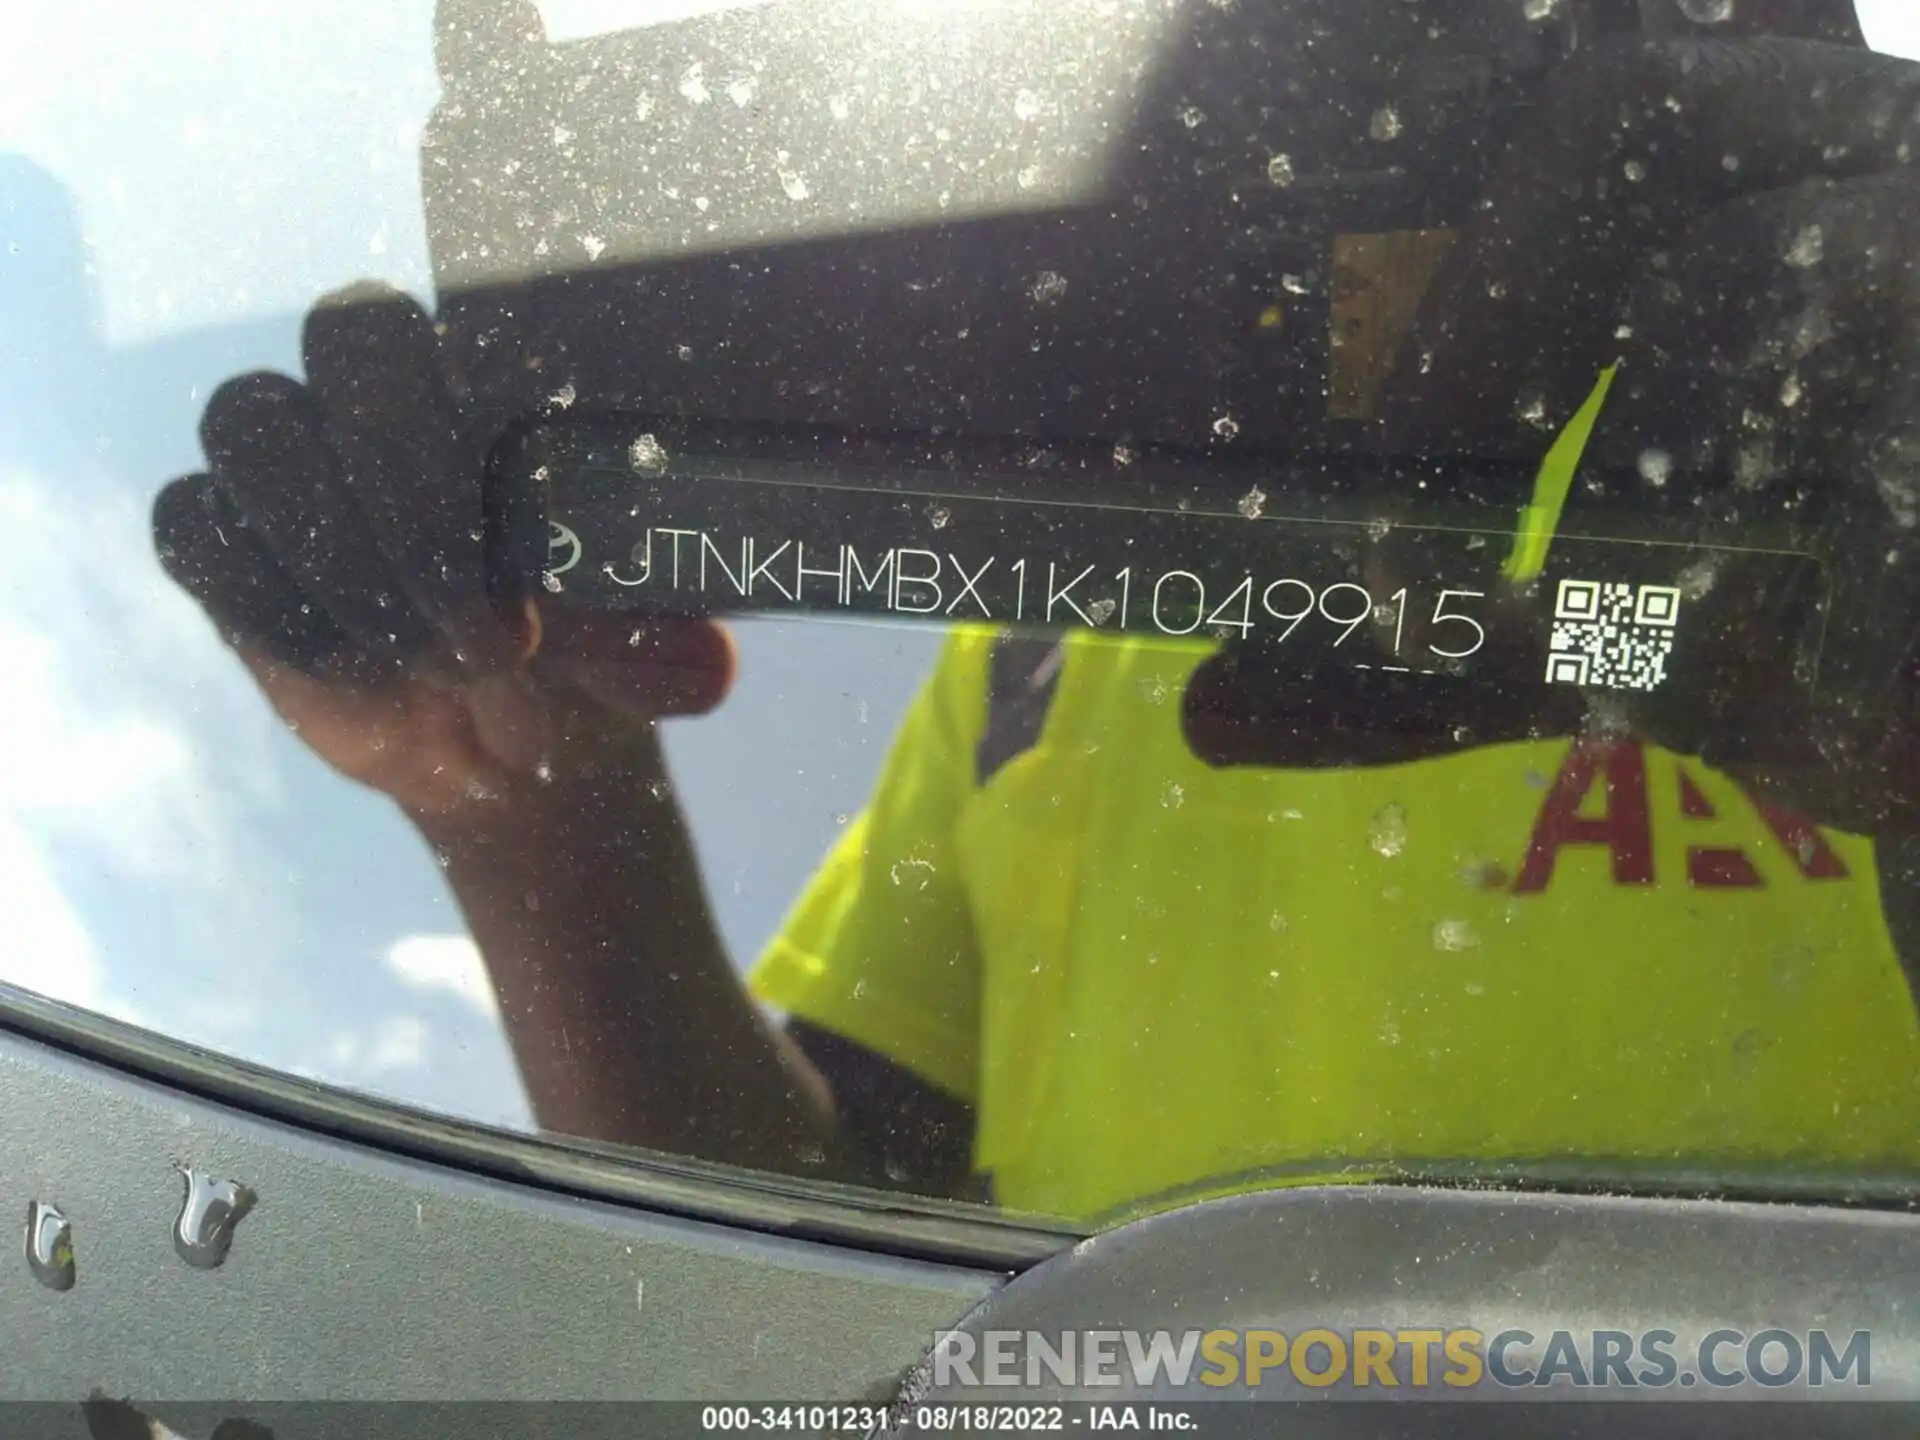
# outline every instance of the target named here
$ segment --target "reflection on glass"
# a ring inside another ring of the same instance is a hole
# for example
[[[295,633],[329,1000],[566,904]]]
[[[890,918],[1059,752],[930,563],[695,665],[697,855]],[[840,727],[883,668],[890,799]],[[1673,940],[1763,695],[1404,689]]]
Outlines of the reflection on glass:
[[[447,2],[434,31],[442,94],[420,144],[434,307],[375,284],[338,291],[292,322],[109,347],[71,198],[36,164],[0,171],[8,232],[24,238],[0,297],[57,346],[3,353],[6,508],[26,534],[0,632],[20,692],[0,833],[33,938],[14,982],[286,1068],[469,1116],[776,1170],[1088,1219],[1240,1184],[1473,1170],[1531,1179],[1702,1176],[1721,1186],[1910,1184],[1920,1167],[1920,1026],[1914,996],[1913,531],[1920,509],[1911,150],[1920,71],[1867,50],[1846,4],[1736,7],[1709,25],[1639,6],[1654,38],[1499,0],[1424,0],[1406,34],[1321,0],[1096,23],[1038,6],[975,55],[926,31],[1000,22],[794,4],[549,45],[530,6]]]

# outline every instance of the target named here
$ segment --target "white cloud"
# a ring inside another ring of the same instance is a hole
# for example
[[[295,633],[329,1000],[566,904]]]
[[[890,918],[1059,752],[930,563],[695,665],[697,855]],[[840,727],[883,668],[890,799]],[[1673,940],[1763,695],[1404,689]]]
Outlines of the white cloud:
[[[490,1019],[498,1019],[498,1001],[479,951],[471,939],[460,935],[421,935],[405,936],[393,944],[386,957],[386,965],[404,985],[417,990],[439,990],[454,995],[480,1015]]]
[[[323,1078],[329,1083],[354,1085],[399,1071],[419,1070],[425,1064],[429,1029],[419,1017],[408,1015],[386,1017],[369,1031],[343,1033],[335,1037],[329,1047]]]
[[[1869,42],[1877,51],[1920,61],[1920,7],[1911,0],[1856,0],[1856,11]]]
[[[7,943],[0,947],[0,979],[54,1000],[129,1020],[179,1024],[129,994],[143,985],[125,966],[118,975],[108,968],[82,897],[93,876],[160,885],[174,905],[199,903],[232,920],[254,911],[259,898],[235,883],[239,796],[255,789],[263,768],[243,741],[213,758],[189,711],[260,709],[236,667],[215,668],[219,655],[184,596],[170,594],[146,546],[144,510],[136,499],[118,500],[78,474],[64,475],[60,485],[11,465],[0,465],[0,532],[37,537],[0,570],[0,670],[8,689],[0,714],[0,875],[6,876]],[[159,995],[180,988],[147,969]],[[174,908],[167,923],[180,930],[190,917]]]
[[[0,947],[0,980],[50,999],[95,1010],[101,1009],[103,998],[100,965],[92,941],[64,894],[49,873],[38,847],[22,828],[0,810],[0,873],[7,877],[6,901],[7,939]]]
[[[0,130],[9,151],[29,156],[58,176],[75,195],[99,267],[108,337],[117,342],[249,317],[300,313],[316,294],[374,271],[410,289],[424,286],[428,271],[420,214],[417,135],[437,95],[431,52],[432,0],[283,0],[267,8],[247,0],[205,0],[183,7],[72,0],[59,6],[9,6],[7,44],[0,52]],[[378,258],[366,254],[365,239],[381,221],[389,224],[390,249]]]
[[[219,653],[188,600],[165,583],[150,553],[143,509],[131,496],[120,502],[78,486],[61,493],[43,478],[0,474],[0,533],[38,536],[0,576],[0,675],[7,676],[8,700],[0,715],[0,809],[34,833],[72,840],[125,874],[187,883],[202,893],[232,892],[235,791],[271,772],[258,755],[230,747],[217,765],[189,728],[188,706],[238,713],[261,708],[239,669]]]

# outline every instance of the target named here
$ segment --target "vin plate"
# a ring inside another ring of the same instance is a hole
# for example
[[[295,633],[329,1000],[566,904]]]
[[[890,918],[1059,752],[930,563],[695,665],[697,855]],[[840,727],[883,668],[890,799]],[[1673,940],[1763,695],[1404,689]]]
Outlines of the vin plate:
[[[550,427],[517,452],[505,482],[518,496],[517,555],[546,602],[658,615],[792,614],[893,619],[1257,644],[1304,673],[1329,667],[1643,693],[1812,692],[1829,590],[1824,564],[1803,550],[1638,532],[1626,517],[1586,516],[1570,504],[1540,574],[1521,584],[1505,577],[1517,507],[1447,507],[1406,484],[1336,506],[1310,470],[1171,481],[1126,474],[1033,477],[683,450],[590,427]],[[1448,493],[1444,471],[1427,470],[1429,493]]]

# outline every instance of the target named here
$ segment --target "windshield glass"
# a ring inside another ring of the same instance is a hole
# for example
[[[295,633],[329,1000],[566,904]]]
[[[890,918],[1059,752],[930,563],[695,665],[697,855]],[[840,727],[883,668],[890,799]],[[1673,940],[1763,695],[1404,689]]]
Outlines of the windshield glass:
[[[275,1070],[480,1123],[1083,1221],[1252,1185],[1404,1177],[1907,1196],[1920,1182],[1920,675],[1920,296],[1915,235],[1920,23],[1901,0],[979,0],[792,0],[742,7],[488,0],[247,8],[222,1],[161,19],[81,3],[34,14],[0,68],[0,506],[14,527],[0,628],[13,694],[0,760],[0,843],[12,918],[0,976],[19,989]]]

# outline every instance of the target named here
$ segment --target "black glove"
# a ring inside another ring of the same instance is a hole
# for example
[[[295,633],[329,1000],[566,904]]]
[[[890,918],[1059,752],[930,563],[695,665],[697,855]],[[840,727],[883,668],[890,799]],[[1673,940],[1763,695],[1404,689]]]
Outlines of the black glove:
[[[412,300],[385,287],[365,286],[338,293],[310,312],[302,335],[306,384],[268,372],[242,376],[221,386],[205,409],[200,432],[210,471],[174,481],[161,492],[153,510],[157,549],[168,574],[198,599],[232,645],[314,674],[343,674],[371,682],[415,666],[450,676],[503,665],[515,650],[489,593],[482,448],[462,425],[430,319]]]

